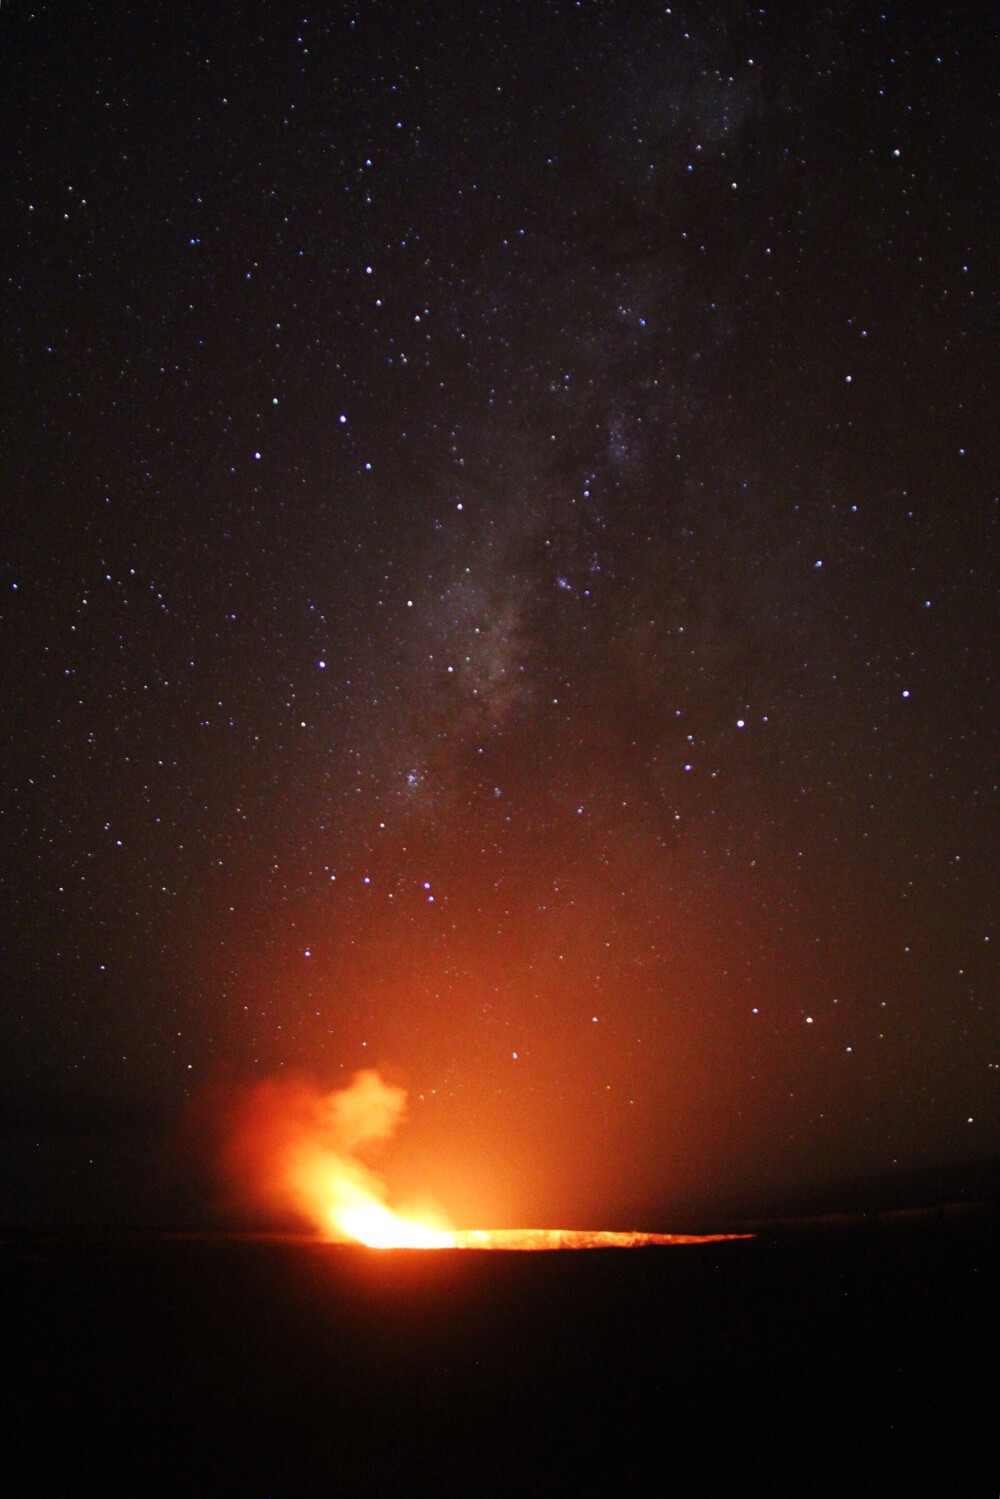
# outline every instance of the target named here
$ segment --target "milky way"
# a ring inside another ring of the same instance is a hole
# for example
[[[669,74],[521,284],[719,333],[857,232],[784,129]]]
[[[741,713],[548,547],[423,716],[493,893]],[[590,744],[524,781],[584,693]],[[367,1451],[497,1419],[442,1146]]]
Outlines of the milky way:
[[[404,1190],[424,1186],[464,1222],[645,1216],[687,1196],[986,1155],[997,1150],[996,831],[996,266],[995,29],[985,8],[945,6],[919,19],[891,9],[499,5],[462,20],[435,7],[316,10],[280,5],[218,17],[4,15],[9,295],[3,594],[6,670],[4,1094],[38,1114],[74,1098],[80,1131],[102,1107],[176,1109],[222,1067],[248,1079],[303,1067],[334,1085],[369,1064],[396,1069],[410,1091],[411,1124],[387,1165]]]

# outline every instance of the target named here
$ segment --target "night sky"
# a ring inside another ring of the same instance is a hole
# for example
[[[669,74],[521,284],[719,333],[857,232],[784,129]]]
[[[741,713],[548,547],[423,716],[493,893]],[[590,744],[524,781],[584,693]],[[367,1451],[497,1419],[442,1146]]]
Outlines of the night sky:
[[[47,1133],[105,1134],[177,1112],[211,1080],[303,1069],[333,1087],[373,1065],[410,1090],[409,1120],[385,1164],[394,1185],[425,1190],[465,1223],[649,1221],[679,1197],[986,1157],[1000,1152],[997,877],[998,709],[1000,43],[992,5],[574,3],[265,5],[5,5],[0,16],[3,116],[3,977],[0,995],[0,1094],[18,1124],[16,1181]]]

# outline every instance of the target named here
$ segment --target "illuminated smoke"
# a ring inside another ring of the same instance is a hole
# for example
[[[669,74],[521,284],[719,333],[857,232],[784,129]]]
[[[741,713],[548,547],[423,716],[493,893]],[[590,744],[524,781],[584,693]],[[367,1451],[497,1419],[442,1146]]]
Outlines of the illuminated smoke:
[[[735,1235],[683,1236],[648,1233],[539,1229],[452,1229],[434,1215],[398,1213],[389,1206],[384,1179],[358,1156],[357,1150],[389,1139],[405,1113],[406,1090],[386,1083],[376,1070],[359,1071],[346,1089],[326,1093],[311,1076],[284,1073],[251,1087],[233,1090],[202,1101],[201,1114],[218,1133],[217,1161],[230,1201],[245,1209],[285,1217],[290,1211],[309,1222],[323,1239],[359,1242],[377,1248],[544,1250],[646,1246],[698,1242]]]
[[[345,1090],[324,1091],[313,1077],[299,1073],[282,1074],[227,1094],[210,1109],[219,1138],[217,1163],[229,1202],[269,1216],[286,1217],[290,1212],[307,1220],[323,1237],[361,1240],[373,1244],[436,1244],[442,1237],[435,1225],[402,1220],[388,1208],[386,1187],[382,1177],[359,1157],[357,1151],[389,1140],[405,1112],[406,1090],[386,1083],[374,1069],[358,1072]]]

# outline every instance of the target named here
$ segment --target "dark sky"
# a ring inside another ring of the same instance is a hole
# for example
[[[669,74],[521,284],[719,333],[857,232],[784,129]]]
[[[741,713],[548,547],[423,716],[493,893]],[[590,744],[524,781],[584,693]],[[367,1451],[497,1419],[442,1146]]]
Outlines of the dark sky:
[[[393,1170],[462,1216],[532,1220],[638,1214],[672,1195],[988,1156],[1000,1150],[997,927],[998,691],[1000,49],[993,6],[983,5],[305,4],[4,5],[0,18],[5,316],[3,418],[3,950],[0,1080],[28,1160],[31,1129],[106,1134],[182,1104],[210,1079],[304,1068],[333,1085],[374,1064],[411,1089]]]

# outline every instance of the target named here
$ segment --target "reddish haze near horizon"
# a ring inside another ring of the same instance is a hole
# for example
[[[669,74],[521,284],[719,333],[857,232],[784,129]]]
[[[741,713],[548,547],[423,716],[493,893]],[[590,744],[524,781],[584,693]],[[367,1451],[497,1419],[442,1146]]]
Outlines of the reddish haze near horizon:
[[[670,1233],[541,1227],[488,1229],[454,1225],[440,1207],[424,1197],[407,1203],[393,1203],[389,1185],[371,1163],[371,1155],[393,1135],[405,1116],[406,1092],[370,1069],[358,1072],[345,1089],[325,1091],[307,1075],[286,1073],[249,1086],[205,1094],[198,1109],[202,1125],[208,1124],[215,1138],[215,1167],[226,1205],[265,1220],[291,1213],[308,1224],[321,1239],[358,1242],[374,1248],[543,1250],[649,1246],[707,1241]],[[488,1192],[489,1159],[481,1163]],[[735,1236],[712,1234],[708,1240]]]

